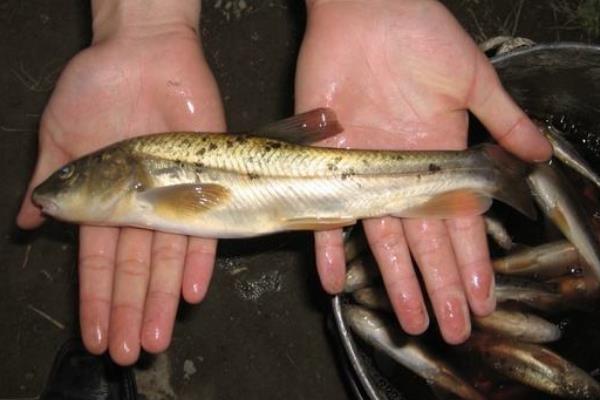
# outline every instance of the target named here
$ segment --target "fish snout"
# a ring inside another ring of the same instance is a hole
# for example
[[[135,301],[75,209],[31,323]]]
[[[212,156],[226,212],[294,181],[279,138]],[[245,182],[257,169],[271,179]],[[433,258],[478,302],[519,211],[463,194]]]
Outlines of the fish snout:
[[[49,194],[44,193],[39,186],[33,190],[32,197],[32,202],[37,206],[41,208],[43,213],[47,214],[52,215],[56,214],[58,212],[59,208],[57,204],[52,198]]]

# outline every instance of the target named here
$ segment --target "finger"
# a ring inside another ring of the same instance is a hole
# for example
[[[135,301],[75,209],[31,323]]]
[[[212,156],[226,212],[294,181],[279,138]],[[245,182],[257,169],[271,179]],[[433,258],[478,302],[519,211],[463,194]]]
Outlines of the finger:
[[[442,335],[445,341],[451,344],[458,344],[467,339],[470,333],[470,323],[467,304],[447,229],[443,221],[437,220],[426,220],[408,219],[403,222],[409,246],[422,274]]]
[[[186,236],[156,232],[153,236],[150,270],[150,281],[144,309],[144,318],[141,339],[143,349],[153,353],[164,351],[170,343],[181,291],[183,270],[188,240]]]
[[[394,218],[389,218],[367,220],[363,221],[366,235],[382,275],[388,295],[402,328],[409,334],[420,334],[428,328],[429,320],[418,280],[413,267],[410,255],[405,239],[401,220]]]
[[[111,356],[116,363],[123,365],[129,365],[136,361],[140,352],[140,335],[142,323],[144,305],[148,286],[151,248],[153,232],[147,230],[131,228],[123,228],[120,234],[117,248],[112,303],[109,330],[109,348]]]
[[[108,341],[108,333],[116,249],[119,235],[119,229],[115,228],[84,226],[80,228],[79,260],[78,264],[79,276],[79,307],[82,341],[90,353],[101,354],[107,349]]]
[[[538,129],[503,88],[493,68],[487,59],[482,55],[468,100],[468,107],[489,130],[492,135],[501,145],[524,160],[541,161],[548,159],[552,153],[551,145],[543,136]]]
[[[68,156],[51,141],[44,139],[45,135],[40,135],[40,150],[36,166],[32,177],[30,181],[19,212],[17,216],[17,222],[18,226],[24,229],[32,229],[40,225],[44,219],[40,209],[32,203],[31,196],[34,188],[38,185],[52,173],[56,169],[68,162]]]
[[[182,293],[185,300],[190,303],[198,303],[203,300],[206,295],[213,271],[217,246],[217,240],[194,237],[190,237],[188,241],[187,250],[185,258],[183,277]]]
[[[340,293],[343,289],[345,278],[345,261],[342,230],[340,229],[320,231],[315,232],[315,245],[316,267],[321,280],[322,285],[326,292],[330,294],[335,294]]]
[[[488,249],[483,218],[478,216],[453,219],[446,221],[458,267],[471,309],[477,316],[485,316],[493,312],[496,302],[494,287],[494,277]]]

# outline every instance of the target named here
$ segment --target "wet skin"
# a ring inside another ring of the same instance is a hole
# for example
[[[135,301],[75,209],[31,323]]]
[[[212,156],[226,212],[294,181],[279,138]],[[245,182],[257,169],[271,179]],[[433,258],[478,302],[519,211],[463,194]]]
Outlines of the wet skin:
[[[513,153],[526,160],[542,160],[550,156],[551,148],[532,123],[502,89],[490,63],[445,8],[436,1],[390,0],[364,1],[360,0],[308,1],[308,25],[300,55],[296,79],[296,110],[300,112],[318,106],[327,106],[335,109],[346,131],[322,145],[361,148],[418,149],[463,149],[467,140],[467,110],[473,112],[489,130],[497,141]],[[384,218],[364,221],[367,236],[380,268],[392,304],[403,329],[414,335],[427,329],[429,320],[411,257],[415,259],[422,276],[444,339],[450,343],[459,343],[467,338],[470,332],[469,307],[477,315],[487,315],[494,309],[493,278],[482,217],[470,217],[444,221],[432,220]],[[316,233],[317,266],[326,290],[335,294],[343,289],[345,263],[340,230]]]
[[[144,23],[129,29],[103,29],[95,24],[94,44],[71,60],[63,72],[42,117],[40,131],[40,152],[37,166],[18,219],[20,227],[31,228],[42,223],[42,216],[30,201],[30,190],[65,162],[121,139],[151,132],[183,130],[223,131],[225,127],[223,109],[216,84],[203,56],[196,32],[184,22],[171,20],[167,23],[146,18]],[[130,364],[136,361],[142,347],[149,352],[165,351],[170,342],[178,303],[181,295],[189,302],[196,303],[204,298],[213,268],[216,241],[130,228],[116,228],[81,226],[79,252],[80,316],[82,337],[87,349],[94,353],[102,353],[108,349],[113,359],[120,364]]]

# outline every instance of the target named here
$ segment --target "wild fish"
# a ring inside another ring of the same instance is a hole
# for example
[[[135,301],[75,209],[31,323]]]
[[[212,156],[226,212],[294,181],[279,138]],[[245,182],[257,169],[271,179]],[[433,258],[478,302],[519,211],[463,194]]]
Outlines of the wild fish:
[[[490,367],[501,374],[550,394],[566,398],[581,399],[600,399],[600,384],[592,377],[584,371],[545,347],[535,344],[527,343],[482,333],[473,333],[464,346],[474,352]]]
[[[358,219],[388,215],[407,217],[447,217],[481,214],[489,208],[492,197],[505,202],[527,215],[535,214],[524,178],[529,166],[494,145],[484,145],[463,151],[434,151],[428,152],[352,150],[304,146],[300,143],[336,133],[341,130],[331,110],[319,109],[269,126],[250,135],[183,132],[165,133],[138,137],[120,142],[74,161],[61,168],[33,191],[33,200],[48,215],[71,222],[101,225],[134,226],[197,236],[223,238],[247,237],[287,230],[317,230],[352,225]]]
[[[376,313],[359,306],[345,305],[343,309],[343,315],[348,324],[355,333],[365,341],[387,355],[394,360],[423,378],[428,382],[455,394],[463,399],[483,399],[483,396],[446,363],[432,354],[416,339],[400,333],[400,328],[394,325]]]
[[[561,330],[557,325],[546,320],[540,317],[530,313],[498,307],[494,312],[485,317],[473,317],[474,324],[480,329],[489,332],[531,343],[544,343],[553,342],[559,340],[561,336]]]
[[[519,250],[504,257],[493,260],[493,264],[494,270],[498,273],[510,275],[527,276],[539,278],[550,278],[570,274],[577,267],[583,264],[576,247],[568,241],[564,240],[553,242],[530,248]]]
[[[552,144],[554,156],[564,163],[566,165],[591,181],[598,187],[600,188],[600,176],[598,176],[585,160],[569,142],[564,138],[562,133],[555,127],[549,124],[545,124],[541,122],[537,122],[538,126],[546,137]]]
[[[517,302],[542,311],[556,311],[565,307],[564,300],[556,283],[540,282],[536,280],[518,277],[514,277],[497,274],[495,276],[495,292],[498,303],[509,302]]]
[[[565,236],[577,249],[580,255],[585,261],[596,278],[600,280],[600,246],[584,213],[576,198],[572,195],[573,191],[556,166],[550,163],[537,164],[529,176],[528,180],[534,194],[534,198],[543,211],[557,226]]]
[[[352,261],[348,263],[346,278],[344,286],[344,292],[350,293],[363,288],[377,281],[380,277],[375,261],[372,256],[363,256],[365,257],[356,258]]]
[[[513,248],[514,244],[510,235],[502,223],[497,219],[486,215],[484,218],[486,232],[494,241],[499,247],[505,250],[509,250]]]

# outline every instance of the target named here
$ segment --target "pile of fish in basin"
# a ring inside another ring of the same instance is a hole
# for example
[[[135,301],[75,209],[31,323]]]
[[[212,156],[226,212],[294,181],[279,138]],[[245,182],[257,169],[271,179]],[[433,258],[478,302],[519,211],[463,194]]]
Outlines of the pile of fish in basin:
[[[438,398],[491,399],[542,399],[555,398],[600,399],[600,243],[600,178],[600,48],[569,43],[534,46],[497,57],[492,60],[505,86],[520,105],[537,120],[555,149],[552,162],[534,166],[527,180],[540,211],[536,221],[531,221],[496,204],[485,218],[496,277],[497,311],[485,318],[473,317],[473,334],[465,344],[453,347],[444,343],[434,327],[420,337],[411,337],[402,332],[394,317],[372,257],[355,233],[347,242],[348,268],[345,294],[333,299],[333,315],[347,363],[347,369],[356,397],[374,399],[434,399]]]

